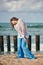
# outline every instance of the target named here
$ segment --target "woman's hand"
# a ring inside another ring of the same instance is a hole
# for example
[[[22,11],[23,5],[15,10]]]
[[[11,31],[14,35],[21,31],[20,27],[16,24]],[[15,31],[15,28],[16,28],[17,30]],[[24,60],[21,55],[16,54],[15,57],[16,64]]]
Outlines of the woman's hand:
[[[25,36],[24,35],[24,40],[26,43],[27,40]]]
[[[26,36],[22,35],[22,39],[23,38],[26,43],[27,41],[27,40]]]

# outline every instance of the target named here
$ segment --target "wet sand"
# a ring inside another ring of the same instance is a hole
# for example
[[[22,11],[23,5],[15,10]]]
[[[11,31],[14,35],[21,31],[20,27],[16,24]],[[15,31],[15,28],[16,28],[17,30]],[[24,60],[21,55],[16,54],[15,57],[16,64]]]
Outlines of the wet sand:
[[[38,54],[40,53],[34,55],[38,58],[36,59],[31,59],[23,58],[19,58],[15,57],[18,55],[14,54],[2,55],[0,55],[0,65],[43,65],[43,54]]]

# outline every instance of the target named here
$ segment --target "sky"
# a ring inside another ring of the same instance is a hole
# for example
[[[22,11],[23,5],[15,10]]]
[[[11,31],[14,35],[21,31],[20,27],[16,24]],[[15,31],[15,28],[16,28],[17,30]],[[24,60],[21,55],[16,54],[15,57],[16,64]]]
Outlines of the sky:
[[[27,22],[30,23],[43,23],[43,0],[0,0],[0,22],[10,22],[10,18],[13,17],[21,18],[22,19],[27,23]]]

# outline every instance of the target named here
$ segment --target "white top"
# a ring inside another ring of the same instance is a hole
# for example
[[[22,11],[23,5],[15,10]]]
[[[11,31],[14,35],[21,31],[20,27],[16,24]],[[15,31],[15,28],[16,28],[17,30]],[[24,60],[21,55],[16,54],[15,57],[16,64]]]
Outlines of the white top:
[[[26,25],[23,20],[19,19],[16,25],[14,25],[15,30],[18,32],[18,38],[23,38],[25,35],[28,39],[28,33]]]

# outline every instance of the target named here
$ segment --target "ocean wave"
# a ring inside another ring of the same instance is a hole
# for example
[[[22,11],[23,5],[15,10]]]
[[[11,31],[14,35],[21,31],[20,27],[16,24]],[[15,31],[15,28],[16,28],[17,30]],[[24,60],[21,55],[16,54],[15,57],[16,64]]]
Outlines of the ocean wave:
[[[43,28],[43,23],[26,23],[27,27],[34,28]],[[10,23],[0,23],[0,28],[11,28],[11,27]]]

